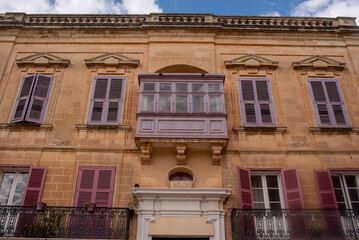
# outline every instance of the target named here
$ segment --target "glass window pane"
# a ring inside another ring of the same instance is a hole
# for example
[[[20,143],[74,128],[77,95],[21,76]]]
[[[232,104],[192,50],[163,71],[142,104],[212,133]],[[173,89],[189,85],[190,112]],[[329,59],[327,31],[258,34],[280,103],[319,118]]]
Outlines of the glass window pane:
[[[171,96],[169,95],[161,95],[159,101],[159,111],[166,112],[170,112],[171,110]]]
[[[341,188],[341,185],[339,176],[332,176],[332,178],[331,176],[334,188]]]
[[[352,175],[346,175],[345,178],[346,183],[347,187],[357,187],[356,176]]]
[[[352,208],[356,216],[358,216],[359,210],[359,203],[352,203]]]
[[[254,209],[265,209],[265,207],[264,203],[254,203],[253,205]]]
[[[279,202],[280,200],[279,190],[277,189],[268,189],[268,190],[269,201],[273,202],[271,201]]]
[[[171,91],[171,84],[169,83],[161,83],[160,86],[160,91]]]
[[[186,112],[188,111],[187,96],[176,96],[176,112]]]
[[[278,183],[277,176],[275,175],[273,176],[266,176],[267,184],[268,188],[278,188]]]
[[[264,198],[263,191],[262,189],[253,189],[252,191],[253,197],[253,201],[256,202],[264,202]]]
[[[10,194],[11,189],[15,178],[15,173],[11,172],[5,172],[2,179],[0,189],[0,200],[2,205],[6,205],[9,204],[8,202]]]
[[[251,176],[251,180],[252,188],[262,188],[262,185],[261,176]]]
[[[208,84],[208,92],[220,92],[220,84]]]
[[[183,83],[177,83],[176,86],[176,92],[187,92],[187,84]]]
[[[195,92],[204,92],[204,84],[192,84],[192,91]]]
[[[221,112],[221,101],[220,96],[209,96],[209,102],[210,108],[210,112]]]
[[[345,202],[345,201],[342,189],[335,189],[335,191],[336,199],[338,203],[341,202]]]
[[[18,177],[17,178],[17,182],[16,184],[14,196],[11,205],[21,205],[23,197],[25,190],[28,177],[28,173],[19,173]]]
[[[359,201],[359,194],[358,189],[348,189],[349,194],[351,202],[352,201]]]
[[[270,209],[275,210],[281,210],[281,204],[279,203],[270,203]]]
[[[205,112],[204,107],[204,96],[193,96],[193,112]]]
[[[153,113],[154,109],[154,95],[145,95],[143,96],[142,105],[142,111],[152,111]]]
[[[143,90],[146,91],[155,91],[155,84],[153,83],[144,83],[143,86]]]

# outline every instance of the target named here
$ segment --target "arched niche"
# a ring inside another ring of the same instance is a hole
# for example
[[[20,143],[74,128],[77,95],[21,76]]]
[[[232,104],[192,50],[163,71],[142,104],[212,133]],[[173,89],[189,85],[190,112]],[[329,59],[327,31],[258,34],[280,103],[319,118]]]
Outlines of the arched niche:
[[[177,65],[173,65],[167,66],[156,71],[155,73],[209,73],[203,69],[194,66],[183,64],[175,64]]]

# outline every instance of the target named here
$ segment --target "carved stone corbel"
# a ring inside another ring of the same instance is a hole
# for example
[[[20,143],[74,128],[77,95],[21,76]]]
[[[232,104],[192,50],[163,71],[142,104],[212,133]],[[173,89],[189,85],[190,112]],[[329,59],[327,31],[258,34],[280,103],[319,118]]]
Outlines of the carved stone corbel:
[[[152,145],[151,143],[143,143],[143,145],[142,143],[140,147],[141,155],[141,163],[145,165],[147,165],[151,163],[151,159]]]
[[[212,156],[212,164],[215,165],[220,165],[221,163],[222,158],[222,154],[223,146],[221,145],[213,145],[211,146]]]
[[[177,154],[176,157],[177,161],[177,165],[185,165],[186,163],[186,145],[184,144],[177,144],[176,146],[176,150]]]

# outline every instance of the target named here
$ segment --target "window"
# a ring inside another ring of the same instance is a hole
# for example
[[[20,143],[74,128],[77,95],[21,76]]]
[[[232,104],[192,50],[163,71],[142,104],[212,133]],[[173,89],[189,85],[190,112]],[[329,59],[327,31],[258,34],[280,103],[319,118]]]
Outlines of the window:
[[[308,79],[308,83],[313,104],[313,106],[317,122],[319,127],[349,127],[350,125],[348,116],[343,99],[338,81],[335,79]]]
[[[95,203],[97,207],[112,207],[112,201],[114,188],[115,174],[115,167],[80,167],[77,182],[74,204],[77,207],[83,207],[87,203]]]
[[[96,76],[94,80],[91,100],[88,118],[88,124],[107,125],[114,125],[121,124],[122,112],[123,101],[124,97],[125,79],[124,77],[112,76]]]
[[[41,167],[30,167],[30,169],[13,167],[6,167],[0,169],[0,205],[12,205],[21,206],[19,205],[28,206],[34,206],[34,203],[40,201],[41,195],[46,173],[47,168]]]
[[[239,85],[241,112],[242,120],[244,126],[275,126],[276,123],[273,104],[270,87],[270,82],[268,78],[239,78]]]
[[[179,81],[177,82],[145,82],[141,83],[140,94],[140,100],[139,111],[142,112],[171,113],[224,113],[224,104],[223,88],[222,84],[218,83],[208,84],[210,83],[192,83]]]
[[[21,85],[11,120],[11,122],[23,122],[38,123],[42,123],[44,118],[54,77],[40,74],[30,75],[24,76]]]

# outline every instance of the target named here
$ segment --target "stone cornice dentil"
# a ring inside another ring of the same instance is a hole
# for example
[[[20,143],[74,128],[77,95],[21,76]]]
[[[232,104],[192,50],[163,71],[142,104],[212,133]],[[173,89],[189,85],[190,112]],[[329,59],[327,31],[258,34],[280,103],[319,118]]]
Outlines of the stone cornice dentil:
[[[14,13],[0,13],[0,28],[10,28],[14,27],[33,28],[98,28],[139,29],[166,27],[205,28],[240,30],[264,30],[269,31],[292,30],[323,31],[358,31],[359,27],[355,24],[355,17],[320,18],[306,17],[279,17],[257,16],[225,16],[209,14],[174,14],[154,13],[147,15],[91,15],[69,14],[36,14]]]

